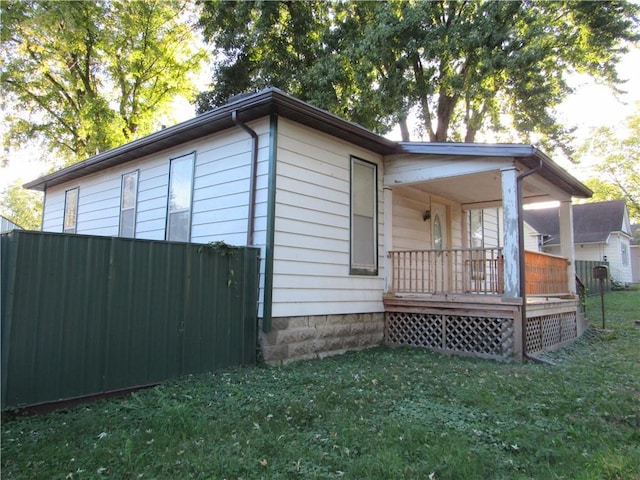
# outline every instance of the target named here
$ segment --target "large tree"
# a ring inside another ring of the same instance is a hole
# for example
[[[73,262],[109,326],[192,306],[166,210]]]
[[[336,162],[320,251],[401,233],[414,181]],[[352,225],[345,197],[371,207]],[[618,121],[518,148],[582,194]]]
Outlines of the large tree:
[[[0,194],[2,200],[0,203],[0,213],[6,218],[24,229],[33,230],[40,230],[41,226],[43,197],[42,192],[28,191],[22,188],[19,181],[6,187]]]
[[[627,118],[625,126],[616,131],[608,127],[601,127],[592,132],[589,138],[579,150],[581,161],[585,163],[592,162],[595,175],[584,182],[594,193],[592,201],[616,200],[620,199],[625,200],[632,223],[640,223],[640,102],[637,107],[638,113]]]
[[[411,109],[417,113],[421,130],[431,141],[474,140],[479,130],[503,130],[504,117],[509,119],[524,141],[537,133],[557,145],[566,146],[569,132],[555,120],[554,108],[572,91],[565,80],[572,72],[584,72],[613,87],[619,83],[615,67],[628,42],[638,41],[638,5],[622,1],[590,2],[568,1],[435,1],[337,2],[328,4],[309,2],[231,2],[205,0],[201,21],[207,40],[217,47],[220,60],[213,79],[213,91],[200,97],[199,108],[205,110],[226,100],[230,95],[266,85],[275,85],[320,106],[381,132],[400,122],[405,140],[410,132],[406,120]]]
[[[204,53],[194,42],[193,29],[186,20],[192,4],[187,0],[102,0],[63,2],[40,0],[9,0],[2,3],[1,47],[2,70],[1,78],[5,99],[3,107],[5,120],[9,125],[6,141],[17,143],[40,137],[67,162],[73,162],[146,134],[157,128],[162,115],[166,114],[176,96],[192,97],[196,91],[189,75],[199,69]]]

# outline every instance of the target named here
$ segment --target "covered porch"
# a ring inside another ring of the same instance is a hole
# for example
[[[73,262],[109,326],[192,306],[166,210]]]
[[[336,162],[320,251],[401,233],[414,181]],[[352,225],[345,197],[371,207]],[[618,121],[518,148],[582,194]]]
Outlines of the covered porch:
[[[384,193],[385,257],[385,340],[387,344],[421,346],[444,352],[502,359],[521,359],[529,355],[569,343],[581,334],[583,321],[575,284],[571,198],[590,196],[590,191],[534,147],[526,145],[410,144],[406,152],[385,159]],[[553,200],[560,202],[560,215],[562,256],[552,256],[536,251],[536,239],[527,237],[521,218],[524,204]]]

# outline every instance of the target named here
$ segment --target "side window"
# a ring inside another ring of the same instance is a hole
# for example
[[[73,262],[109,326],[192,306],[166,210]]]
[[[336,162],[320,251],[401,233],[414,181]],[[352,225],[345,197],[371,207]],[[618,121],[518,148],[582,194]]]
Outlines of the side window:
[[[377,259],[377,165],[357,158],[351,157],[351,166],[351,260],[350,273],[356,275],[378,275]]]
[[[121,203],[119,237],[135,238],[136,206],[138,181],[138,171],[127,173],[122,175],[121,196]]]
[[[190,238],[191,214],[191,206],[195,152],[194,153],[175,158],[170,160],[169,188],[166,235],[166,240],[189,242]]]
[[[621,261],[623,266],[628,266],[630,262],[629,253],[628,243],[626,241],[622,240],[620,242],[621,257]]]
[[[65,191],[65,201],[63,225],[63,233],[76,233],[77,227],[78,204],[79,194],[79,187]]]

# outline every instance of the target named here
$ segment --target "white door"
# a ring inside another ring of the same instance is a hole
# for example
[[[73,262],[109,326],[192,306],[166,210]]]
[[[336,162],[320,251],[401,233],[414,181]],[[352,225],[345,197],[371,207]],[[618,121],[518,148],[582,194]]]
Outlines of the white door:
[[[448,219],[446,206],[438,203],[431,203],[431,228],[432,250],[442,250],[442,252],[437,252],[433,255],[432,266],[433,284],[435,292],[445,292],[449,291],[449,286],[450,270],[451,266],[449,252],[445,251],[449,248],[448,227]]]

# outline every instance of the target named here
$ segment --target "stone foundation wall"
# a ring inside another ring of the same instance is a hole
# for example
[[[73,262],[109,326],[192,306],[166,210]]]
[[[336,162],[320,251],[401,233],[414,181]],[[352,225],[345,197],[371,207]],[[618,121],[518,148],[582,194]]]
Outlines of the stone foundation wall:
[[[381,344],[383,339],[384,329],[384,312],[374,313],[306,316],[296,317],[280,317],[272,319],[272,328],[269,333],[265,333],[260,329],[260,343],[264,359],[268,363],[316,358],[343,353],[347,351],[361,349]]]

